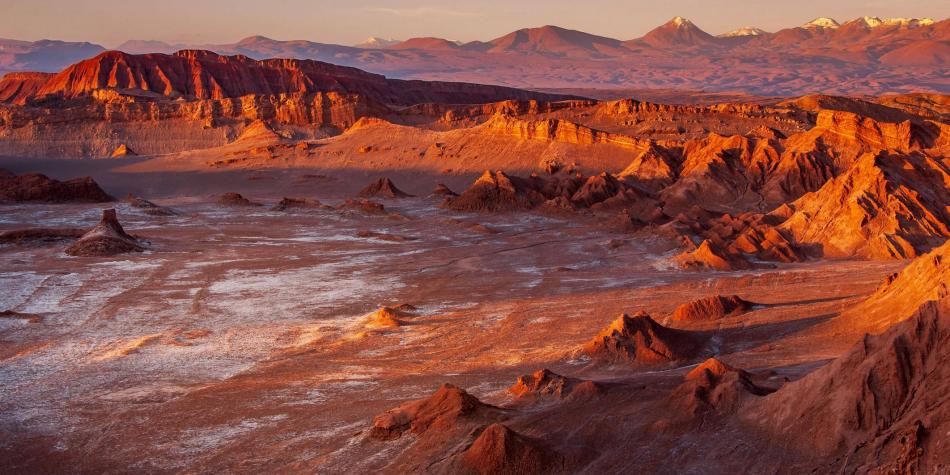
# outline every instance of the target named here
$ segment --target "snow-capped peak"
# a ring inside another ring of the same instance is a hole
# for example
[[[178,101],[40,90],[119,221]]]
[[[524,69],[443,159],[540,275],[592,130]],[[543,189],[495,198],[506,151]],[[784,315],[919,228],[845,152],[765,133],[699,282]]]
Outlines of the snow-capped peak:
[[[381,38],[377,37],[371,36],[361,43],[355,45],[356,47],[367,48],[385,48],[401,42],[398,40]]]
[[[854,24],[860,25],[868,29],[873,29],[882,26],[894,26],[902,28],[912,28],[932,25],[934,21],[928,18],[921,19],[911,18],[887,18],[883,19],[876,17],[871,17],[865,16],[848,22],[849,25]]]
[[[675,16],[670,22],[674,25],[678,27],[683,27],[692,25],[692,22],[689,20],[679,16]]]
[[[720,35],[720,37],[736,37],[755,36],[759,36],[768,33],[761,29],[755,27],[747,26]]]
[[[915,19],[917,18],[887,18],[882,21],[883,25],[893,26],[910,27],[930,26],[935,23],[933,19],[929,18]]]
[[[840,25],[837,21],[831,18],[824,17],[820,17],[813,20],[802,26],[805,28],[827,28],[834,29],[839,27]]]
[[[874,28],[883,24],[884,22],[880,18],[876,17],[872,17],[865,16],[855,20],[862,23],[866,26],[870,28]]]

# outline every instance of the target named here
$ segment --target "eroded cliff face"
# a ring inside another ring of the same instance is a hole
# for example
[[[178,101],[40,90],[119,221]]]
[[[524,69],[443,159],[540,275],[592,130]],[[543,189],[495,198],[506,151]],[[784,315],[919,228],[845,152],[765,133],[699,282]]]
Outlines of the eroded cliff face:
[[[585,145],[602,144],[609,144],[632,150],[639,150],[648,146],[651,142],[620,134],[614,134],[586,127],[573,122],[557,119],[525,120],[503,115],[497,115],[483,125],[484,129],[489,133],[513,137],[523,140],[543,140]]]
[[[139,153],[147,155],[213,147],[226,144],[240,135],[246,125],[256,120],[287,126],[303,132],[300,138],[312,138],[337,133],[353,125],[359,118],[383,113],[387,109],[358,95],[344,95],[333,93],[251,96],[233,98],[174,101],[132,98],[110,90],[98,90],[90,96],[70,101],[63,108],[47,108],[24,106],[0,106],[0,154],[26,156],[100,157],[109,155],[117,146],[124,144]]]
[[[378,117],[399,112],[408,105],[474,104],[470,108],[511,111],[536,109],[561,96],[494,86],[459,83],[394,80],[360,70],[315,61],[277,59],[258,61],[242,56],[223,56],[210,52],[185,50],[171,55],[161,54],[132,55],[120,52],[107,52],[70,66],[58,74],[21,73],[5,76],[0,85],[0,153],[8,155],[81,157],[109,155],[120,143],[146,155],[225,145],[240,134],[245,124],[258,120],[290,127],[299,138],[312,138],[340,133],[364,117]],[[429,113],[424,105],[420,112]]]
[[[34,97],[37,93],[49,79],[53,77],[53,73],[31,72],[17,72],[13,73],[9,73],[0,78],[0,103],[24,104],[29,97]]]
[[[381,103],[405,106],[426,102],[463,103],[481,103],[512,99],[555,99],[559,96],[496,86],[462,83],[395,80],[353,68],[310,60],[282,59],[255,60],[241,55],[225,56],[202,50],[184,50],[170,55],[160,54],[133,55],[112,50],[73,65],[48,79],[29,100],[56,97],[71,99],[86,96],[97,90],[112,89],[173,98],[218,99],[257,95],[301,94],[324,92],[361,95]]]

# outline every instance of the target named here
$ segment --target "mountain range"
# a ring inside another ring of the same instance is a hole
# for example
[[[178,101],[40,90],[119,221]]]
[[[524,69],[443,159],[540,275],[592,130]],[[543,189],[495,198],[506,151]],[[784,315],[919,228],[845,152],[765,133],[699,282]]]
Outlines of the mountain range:
[[[281,58],[311,59],[355,67],[396,78],[474,82],[527,88],[656,89],[682,89],[712,91],[736,91],[760,95],[785,96],[817,92],[826,93],[874,94],[920,91],[950,92],[950,80],[945,73],[950,57],[950,20],[859,18],[842,24],[830,18],[819,18],[807,24],[770,33],[755,27],[746,27],[717,36],[707,33],[688,19],[677,17],[636,39],[620,40],[554,26],[521,29],[492,40],[463,43],[440,38],[412,38],[401,42],[372,38],[354,47],[301,40],[283,41],[255,35],[230,44],[170,44],[159,41],[130,40],[116,48],[127,53],[169,53],[184,49],[201,49],[229,55],[240,54],[256,59]],[[28,42],[0,39],[0,72],[23,71],[54,72],[106,49],[94,44],[50,41]]]

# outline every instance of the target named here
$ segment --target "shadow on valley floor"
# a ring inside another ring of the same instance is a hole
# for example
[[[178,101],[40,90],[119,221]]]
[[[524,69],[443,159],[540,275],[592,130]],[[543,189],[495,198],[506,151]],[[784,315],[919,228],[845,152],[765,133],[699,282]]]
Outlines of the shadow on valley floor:
[[[427,197],[440,182],[460,193],[478,177],[476,173],[437,173],[391,169],[287,168],[219,169],[210,168],[206,171],[122,172],[120,168],[145,162],[150,159],[141,157],[114,159],[44,159],[0,157],[0,168],[19,174],[37,172],[62,180],[90,175],[108,193],[115,197],[122,197],[129,193],[146,198],[199,197],[231,191],[253,198],[277,200],[285,196],[324,199],[340,199],[353,197],[364,187],[381,177],[391,178],[400,189],[419,197]]]
[[[783,302],[771,303],[759,303],[767,308],[782,307],[808,305],[819,303],[824,303],[847,300],[863,296],[858,294],[854,294],[850,295],[838,296],[824,298],[810,299],[795,300]]]

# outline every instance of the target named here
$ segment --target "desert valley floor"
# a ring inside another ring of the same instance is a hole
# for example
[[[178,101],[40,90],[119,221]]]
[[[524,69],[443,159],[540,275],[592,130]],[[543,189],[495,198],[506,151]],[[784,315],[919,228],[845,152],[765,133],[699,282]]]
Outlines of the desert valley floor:
[[[644,99],[638,83],[596,93],[594,84],[558,80],[551,90],[396,78],[304,57],[258,59],[197,49],[141,54],[107,50],[51,72],[17,71],[0,77],[0,474],[409,473],[502,475],[563,473],[950,474],[950,98],[941,66],[950,30],[948,21],[866,18],[841,25],[827,18],[757,39],[714,38],[680,17],[641,39],[621,44],[551,27],[519,32],[490,50],[482,42],[432,55],[419,48],[359,52],[360,58],[435,63],[441,58],[532,64],[571,69],[549,46],[598,53],[584,62],[614,76],[600,49],[631,61],[656,52],[643,67],[714,54],[755,64],[757,87],[684,91],[664,82]],[[809,58],[804,77],[781,72]],[[900,58],[921,63],[891,73]],[[670,40],[690,53],[667,50]]]
[[[553,420],[544,404],[513,415],[508,425],[523,434],[618,431],[637,456],[634,462],[615,449],[591,457],[589,470],[700,471],[709,461],[675,454],[714,434],[699,432],[688,438],[661,427],[657,410],[695,363],[645,372],[593,365],[578,349],[599,329],[624,312],[647,311],[662,323],[678,305],[701,297],[736,293],[758,305],[745,315],[712,323],[674,322],[672,326],[709,333],[711,352],[734,365],[754,371],[770,371],[769,380],[796,379],[846,350],[858,337],[822,324],[865,297],[906,261],[827,261],[780,265],[773,269],[725,273],[679,271],[671,261],[677,245],[655,235],[612,232],[595,223],[529,213],[490,215],[456,213],[439,208],[440,199],[422,197],[384,200],[385,214],[325,210],[292,212],[270,210],[284,194],[312,196],[330,205],[356,194],[358,179],[300,170],[233,172],[182,194],[177,178],[107,172],[103,163],[94,164],[103,186],[121,192],[149,188],[158,204],[175,209],[175,216],[155,217],[122,203],[115,206],[126,229],[151,243],[150,251],[113,258],[63,258],[60,247],[5,246],[0,252],[3,308],[38,318],[7,318],[2,322],[3,354],[0,369],[4,458],[19,467],[72,467],[79,472],[100,472],[122,465],[131,471],[255,472],[319,469],[330,472],[371,471],[385,467],[407,442],[368,439],[373,416],[403,401],[424,397],[446,382],[463,388],[486,403],[511,404],[508,388],[521,376],[546,367],[558,374],[628,388],[612,397],[587,401],[599,416]],[[0,228],[92,226],[99,219],[103,205],[27,204],[6,207]],[[377,327],[363,317],[382,306],[414,305],[403,326]],[[730,459],[749,461],[741,438],[714,443],[729,450],[709,457],[731,470]],[[226,189],[239,189],[262,206],[223,207],[212,196]],[[422,194],[435,184],[418,177],[405,190]],[[161,187],[176,187],[175,197],[161,199]]]

